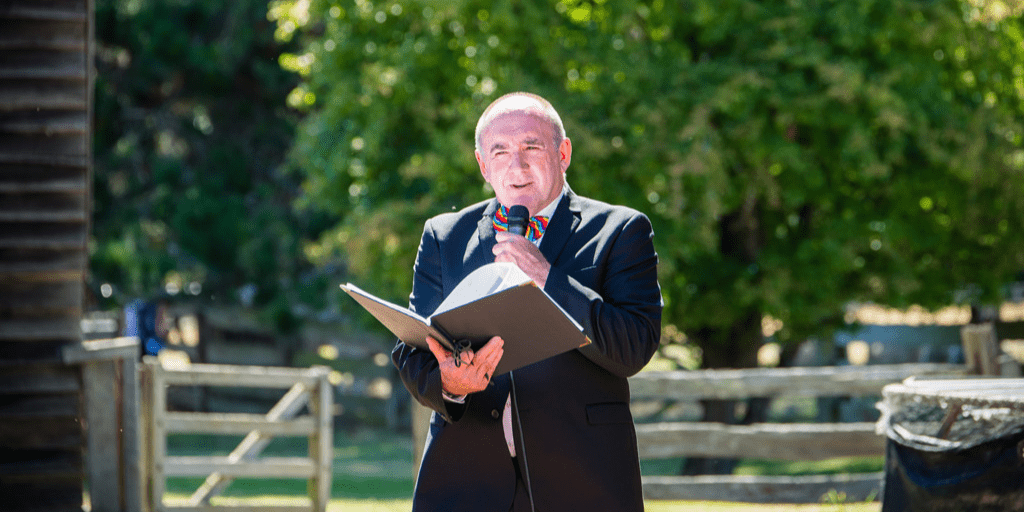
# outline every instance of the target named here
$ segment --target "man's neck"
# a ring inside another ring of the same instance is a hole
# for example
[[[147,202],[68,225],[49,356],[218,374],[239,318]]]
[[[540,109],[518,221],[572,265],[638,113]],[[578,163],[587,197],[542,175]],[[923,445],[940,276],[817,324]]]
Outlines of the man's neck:
[[[557,196],[549,203],[539,211],[531,215],[534,216],[544,216],[549,217],[553,216],[554,212],[557,208],[557,206],[566,193],[566,186],[563,184],[562,190],[558,196]]]

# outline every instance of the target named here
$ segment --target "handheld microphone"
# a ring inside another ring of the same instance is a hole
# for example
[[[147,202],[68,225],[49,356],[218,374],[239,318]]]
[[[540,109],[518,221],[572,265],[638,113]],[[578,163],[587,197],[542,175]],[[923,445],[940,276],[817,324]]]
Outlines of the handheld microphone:
[[[518,402],[514,377],[510,370],[509,374],[511,397],[513,406],[516,410],[515,417],[519,427],[520,441],[519,455],[523,463],[525,484],[530,502],[530,511],[536,511],[528,463],[526,453],[526,446],[521,422],[518,410]],[[527,207],[520,205],[512,205],[507,212],[508,232],[522,236],[526,235],[527,230],[530,220],[530,215]]]
[[[526,236],[527,227],[529,223],[529,212],[526,206],[520,205],[514,205],[509,208],[507,216],[508,224],[508,232],[522,236]]]

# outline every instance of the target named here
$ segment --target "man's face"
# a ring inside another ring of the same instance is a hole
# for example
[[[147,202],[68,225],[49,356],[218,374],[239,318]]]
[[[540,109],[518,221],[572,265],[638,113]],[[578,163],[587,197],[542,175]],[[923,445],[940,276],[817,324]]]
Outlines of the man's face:
[[[475,154],[485,180],[492,186],[499,202],[507,207],[519,204],[527,207],[531,215],[535,215],[560,194],[564,183],[564,174],[569,164],[571,155],[571,143],[567,137],[557,146],[554,142],[554,129],[550,122],[540,117],[523,112],[511,112],[494,119],[482,134],[480,149]]]

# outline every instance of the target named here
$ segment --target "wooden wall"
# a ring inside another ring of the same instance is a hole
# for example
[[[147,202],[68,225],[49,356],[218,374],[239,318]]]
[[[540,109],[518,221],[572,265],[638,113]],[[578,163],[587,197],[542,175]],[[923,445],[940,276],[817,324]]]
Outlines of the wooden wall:
[[[83,502],[83,428],[81,418],[81,377],[79,367],[62,364],[61,349],[79,343],[90,197],[91,12],[92,0],[0,0],[0,259],[0,504],[3,511],[81,511]]]

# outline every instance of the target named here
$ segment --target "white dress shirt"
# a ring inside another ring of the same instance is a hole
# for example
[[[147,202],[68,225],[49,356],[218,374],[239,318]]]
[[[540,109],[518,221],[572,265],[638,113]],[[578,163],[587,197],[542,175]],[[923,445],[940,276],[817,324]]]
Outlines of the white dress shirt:
[[[515,446],[511,421],[511,394],[506,401],[502,417],[504,435],[508,448],[509,452],[512,457],[516,456]],[[550,218],[553,214],[565,193],[564,187],[562,193],[558,196],[535,216],[546,216]],[[543,235],[532,243],[539,248]]]

